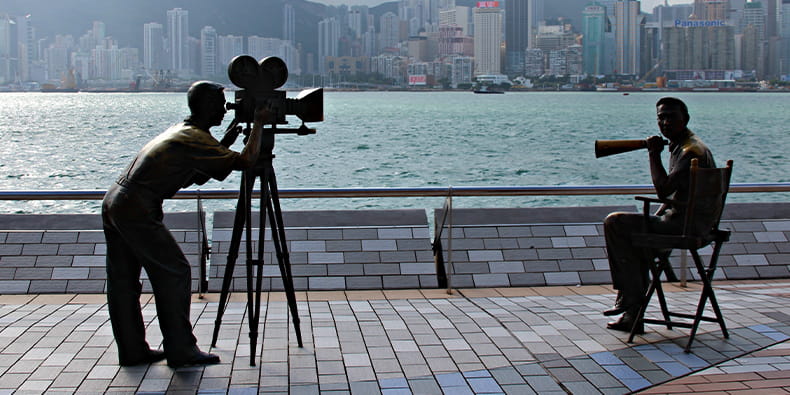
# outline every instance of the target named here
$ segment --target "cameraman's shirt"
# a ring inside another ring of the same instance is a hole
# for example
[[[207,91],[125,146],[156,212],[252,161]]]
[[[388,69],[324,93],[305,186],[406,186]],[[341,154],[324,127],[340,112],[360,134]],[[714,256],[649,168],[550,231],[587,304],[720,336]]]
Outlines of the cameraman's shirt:
[[[220,144],[210,133],[190,124],[183,122],[171,127],[145,145],[125,171],[123,175],[128,183],[152,193],[158,199],[170,198],[181,188],[189,186],[197,173],[219,180],[224,180],[232,170],[239,154]]]

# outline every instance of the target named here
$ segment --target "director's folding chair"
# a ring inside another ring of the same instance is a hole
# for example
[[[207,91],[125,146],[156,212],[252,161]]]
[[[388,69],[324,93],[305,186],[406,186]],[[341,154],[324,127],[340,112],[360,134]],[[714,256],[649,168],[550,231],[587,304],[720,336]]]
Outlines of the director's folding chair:
[[[632,238],[634,245],[659,251],[656,258],[650,260],[650,270],[652,278],[638,315],[644,323],[665,325],[671,330],[673,326],[691,329],[685,352],[690,352],[690,348],[701,321],[718,323],[725,339],[729,337],[712,285],[718,259],[723,243],[729,240],[730,232],[718,228],[729,187],[733,163],[730,159],[724,168],[699,168],[697,159],[693,159],[691,165],[689,192],[688,200],[684,202],[638,196],[636,198],[644,203],[644,215],[649,217],[651,203],[669,204],[676,207],[685,207],[685,215],[682,234],[667,234],[651,233],[649,228],[642,233],[634,234]],[[702,289],[695,314],[680,313],[669,310],[662,287],[661,272],[672,273],[668,251],[674,249],[686,250],[690,252],[702,285]],[[643,318],[654,292],[657,294],[663,319]],[[712,244],[712,253],[707,263],[699,256],[699,250]],[[704,315],[708,299],[715,316],[713,317]],[[639,320],[635,320],[635,324],[630,333],[628,343],[632,343]],[[684,321],[673,320],[673,317],[685,319]]]

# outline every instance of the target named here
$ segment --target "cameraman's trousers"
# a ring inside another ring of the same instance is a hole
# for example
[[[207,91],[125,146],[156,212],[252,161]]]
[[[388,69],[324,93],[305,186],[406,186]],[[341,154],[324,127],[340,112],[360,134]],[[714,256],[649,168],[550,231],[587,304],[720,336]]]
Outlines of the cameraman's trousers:
[[[141,269],[144,268],[152,285],[165,353],[168,360],[184,360],[198,352],[189,317],[191,292],[191,275],[189,263],[172,235],[163,223],[162,200],[155,197],[152,192],[133,185],[122,186],[116,183],[109,190],[104,199],[102,209],[103,227],[107,243],[107,258],[106,262],[108,309],[121,363],[141,360],[150,349],[145,337],[145,327],[140,304],[142,285],[140,281]]]

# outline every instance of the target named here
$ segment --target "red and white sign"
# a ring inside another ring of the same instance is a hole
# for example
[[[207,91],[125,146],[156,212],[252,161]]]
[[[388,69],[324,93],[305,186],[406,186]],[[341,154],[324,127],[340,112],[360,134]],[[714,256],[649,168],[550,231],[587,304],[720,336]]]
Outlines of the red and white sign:
[[[499,8],[499,1],[478,1],[477,4],[477,8]]]
[[[409,75],[408,77],[409,81],[409,85],[423,85],[423,86],[427,84],[427,76],[423,74],[419,75]]]

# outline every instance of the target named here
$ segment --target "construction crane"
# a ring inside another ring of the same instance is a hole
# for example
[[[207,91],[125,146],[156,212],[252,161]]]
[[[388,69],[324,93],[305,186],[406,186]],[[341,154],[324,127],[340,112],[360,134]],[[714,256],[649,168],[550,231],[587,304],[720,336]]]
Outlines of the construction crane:
[[[645,81],[660,67],[663,62],[663,59],[661,59],[637,81],[635,85],[640,87],[644,85]]]

